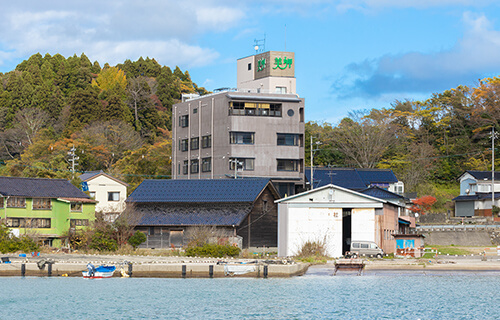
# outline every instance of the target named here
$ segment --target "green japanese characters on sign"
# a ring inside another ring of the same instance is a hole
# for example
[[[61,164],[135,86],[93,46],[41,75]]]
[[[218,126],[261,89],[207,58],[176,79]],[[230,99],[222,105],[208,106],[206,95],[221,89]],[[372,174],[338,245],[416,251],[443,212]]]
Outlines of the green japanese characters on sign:
[[[261,71],[264,70],[264,69],[266,65],[266,59],[264,58],[258,60],[258,66],[257,71]]]
[[[277,69],[278,68],[282,70],[286,69],[288,67],[290,69],[294,59],[285,57],[283,59],[280,57],[276,57],[275,60],[275,67],[273,67],[273,69]]]

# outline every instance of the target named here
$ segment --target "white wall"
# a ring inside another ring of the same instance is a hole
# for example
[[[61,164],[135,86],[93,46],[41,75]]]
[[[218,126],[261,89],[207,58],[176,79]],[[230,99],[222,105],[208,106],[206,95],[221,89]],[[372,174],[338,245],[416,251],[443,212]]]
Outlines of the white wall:
[[[88,187],[90,192],[95,192],[95,198],[98,202],[96,205],[96,212],[101,211],[106,213],[111,212],[122,212],[125,208],[125,202],[127,195],[127,187],[124,185],[116,181],[105,176],[102,175],[88,181],[87,180]],[[108,201],[108,192],[119,192],[120,196],[119,201]]]
[[[333,257],[338,257],[342,255],[342,208],[291,208],[284,204],[280,204],[278,223],[278,240],[279,256],[292,256],[298,254],[304,243],[311,241],[323,242],[325,244],[327,255]]]
[[[375,241],[375,210],[371,208],[367,209],[362,209],[358,208],[352,210],[352,216],[351,241],[359,240],[370,241]]]

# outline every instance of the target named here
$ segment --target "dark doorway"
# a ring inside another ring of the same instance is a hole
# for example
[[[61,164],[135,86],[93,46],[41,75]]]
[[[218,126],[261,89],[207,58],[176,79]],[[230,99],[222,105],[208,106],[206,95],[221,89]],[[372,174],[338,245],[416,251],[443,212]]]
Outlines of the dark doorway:
[[[352,230],[352,210],[350,209],[343,209],[342,230],[342,254],[345,254],[346,251],[350,251],[351,238]]]

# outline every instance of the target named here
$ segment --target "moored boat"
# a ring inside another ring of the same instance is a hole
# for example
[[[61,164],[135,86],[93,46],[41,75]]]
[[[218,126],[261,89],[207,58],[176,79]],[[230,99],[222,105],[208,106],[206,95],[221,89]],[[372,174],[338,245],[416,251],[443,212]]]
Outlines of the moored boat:
[[[115,266],[111,266],[103,265],[96,267],[93,265],[89,263],[87,266],[88,271],[82,271],[83,278],[95,279],[102,278],[111,278],[113,275],[116,268]]]

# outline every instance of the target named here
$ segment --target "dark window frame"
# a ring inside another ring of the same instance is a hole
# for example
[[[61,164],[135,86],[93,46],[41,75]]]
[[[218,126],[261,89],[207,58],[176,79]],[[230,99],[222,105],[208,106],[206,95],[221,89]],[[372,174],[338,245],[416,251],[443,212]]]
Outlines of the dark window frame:
[[[231,131],[229,134],[229,140],[230,144],[253,145],[255,144],[255,132],[232,131]]]
[[[194,174],[199,173],[199,160],[197,159],[192,159],[190,165],[190,173]]]
[[[201,145],[202,148],[211,148],[212,144],[211,143],[211,135],[204,135],[206,136],[202,136],[202,140]]]
[[[301,160],[297,159],[277,159],[277,171],[294,172],[298,172],[301,170],[300,166]]]
[[[191,150],[198,150],[199,148],[199,137],[194,137],[196,138],[191,138],[190,142],[190,146]]]
[[[202,172],[211,172],[211,164],[212,158],[210,157],[205,157],[207,158],[202,158]]]

